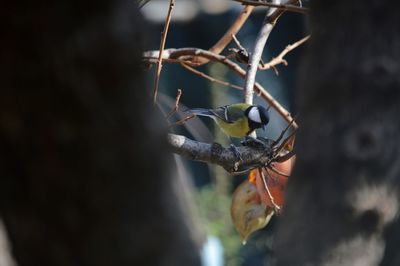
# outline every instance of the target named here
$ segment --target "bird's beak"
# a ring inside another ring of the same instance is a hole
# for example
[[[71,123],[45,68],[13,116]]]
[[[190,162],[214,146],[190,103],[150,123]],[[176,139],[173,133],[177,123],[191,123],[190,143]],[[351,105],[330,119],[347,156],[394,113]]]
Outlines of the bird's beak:
[[[262,125],[262,128],[265,132],[265,125]]]

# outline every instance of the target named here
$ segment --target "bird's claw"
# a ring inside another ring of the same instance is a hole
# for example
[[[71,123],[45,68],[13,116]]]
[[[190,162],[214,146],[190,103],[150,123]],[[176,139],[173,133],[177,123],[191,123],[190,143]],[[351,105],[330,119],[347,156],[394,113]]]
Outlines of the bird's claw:
[[[256,138],[248,136],[246,136],[244,141],[243,141],[240,143],[244,146],[247,146],[256,148],[260,148],[265,149],[267,146],[267,139],[262,137]]]
[[[232,144],[230,144],[230,148],[234,154],[236,159],[238,160],[236,161],[243,161],[243,160],[241,156],[241,154],[236,146]]]

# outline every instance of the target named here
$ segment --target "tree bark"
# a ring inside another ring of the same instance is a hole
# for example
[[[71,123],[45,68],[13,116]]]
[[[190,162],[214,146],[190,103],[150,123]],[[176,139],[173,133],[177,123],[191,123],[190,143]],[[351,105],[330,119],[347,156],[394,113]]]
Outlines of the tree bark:
[[[123,0],[76,1],[6,1],[0,11],[2,34],[1,50],[2,63],[0,67],[1,82],[0,99],[0,214],[8,231],[14,255],[19,266],[36,265],[44,266],[51,265],[199,265],[198,249],[189,234],[190,224],[184,222],[184,215],[179,203],[175,186],[176,178],[172,176],[171,159],[166,150],[166,131],[151,105],[140,64],[143,50],[143,20],[131,1]]]
[[[397,1],[348,1],[344,0],[324,1],[312,1],[312,36],[300,75],[297,94],[301,128],[297,136],[297,164],[289,183],[286,204],[275,240],[275,248],[279,265],[386,265],[400,265],[400,256],[398,249],[400,223],[397,218],[399,207],[400,153],[398,142],[400,131],[399,115],[400,111],[400,18],[394,7]]]

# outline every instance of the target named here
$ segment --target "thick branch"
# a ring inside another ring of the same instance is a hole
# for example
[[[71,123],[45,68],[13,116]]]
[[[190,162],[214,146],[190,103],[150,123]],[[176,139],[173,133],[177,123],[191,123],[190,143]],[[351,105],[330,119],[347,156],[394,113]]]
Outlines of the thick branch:
[[[269,150],[262,147],[242,146],[237,147],[237,149],[241,155],[242,159],[239,162],[232,149],[223,147],[217,143],[212,144],[199,142],[189,139],[184,136],[172,134],[168,134],[168,142],[173,152],[191,160],[199,161],[216,164],[222,166],[227,171],[232,174],[241,174],[257,166],[264,165],[270,162],[272,152]]]
[[[249,104],[253,104],[253,97],[255,80],[256,74],[265,44],[274,25],[268,22],[268,15],[263,23],[262,27],[257,37],[253,51],[250,56],[247,73],[246,76],[244,90],[245,88],[244,97],[244,102]]]
[[[283,9],[271,8],[268,12],[263,22],[263,24],[257,37],[253,50],[250,54],[250,58],[245,80],[245,84],[244,89],[245,89],[244,96],[244,102],[251,104],[253,103],[253,92],[255,81],[256,74],[258,69],[259,62],[260,62],[264,47],[269,36],[276,22],[279,17],[284,11]],[[299,0],[288,0],[285,4],[292,4],[297,2]]]

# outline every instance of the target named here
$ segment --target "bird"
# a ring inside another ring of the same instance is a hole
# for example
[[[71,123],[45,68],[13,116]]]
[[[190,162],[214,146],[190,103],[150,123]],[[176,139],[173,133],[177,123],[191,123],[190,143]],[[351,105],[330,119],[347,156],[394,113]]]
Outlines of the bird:
[[[209,109],[199,108],[189,109],[188,112],[197,116],[204,116],[212,118],[218,126],[227,136],[237,138],[241,138],[245,137],[249,135],[255,130],[259,128],[265,129],[265,126],[269,123],[270,117],[267,109],[260,105],[254,105],[243,103],[238,103],[224,106],[213,109]]]

